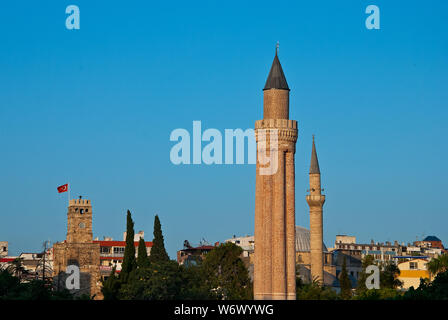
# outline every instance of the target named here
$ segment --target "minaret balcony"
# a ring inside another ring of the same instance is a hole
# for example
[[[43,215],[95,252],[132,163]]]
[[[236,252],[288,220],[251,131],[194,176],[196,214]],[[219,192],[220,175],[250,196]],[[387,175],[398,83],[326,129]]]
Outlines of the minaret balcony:
[[[325,201],[325,195],[307,195],[306,198],[306,200],[310,207],[315,206],[323,206],[323,205]]]

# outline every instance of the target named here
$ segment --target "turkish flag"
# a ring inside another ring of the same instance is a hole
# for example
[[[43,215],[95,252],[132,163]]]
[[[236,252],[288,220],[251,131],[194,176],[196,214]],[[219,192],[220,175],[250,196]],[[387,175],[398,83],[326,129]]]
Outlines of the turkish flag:
[[[58,193],[60,193],[67,192],[68,190],[68,184],[67,184],[57,187]]]

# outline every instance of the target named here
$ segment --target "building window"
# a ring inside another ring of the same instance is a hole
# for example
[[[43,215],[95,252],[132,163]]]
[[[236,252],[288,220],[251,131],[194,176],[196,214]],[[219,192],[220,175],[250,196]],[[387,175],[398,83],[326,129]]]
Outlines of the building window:
[[[100,249],[100,253],[110,253],[110,247],[101,247]]]
[[[114,254],[120,254],[124,253],[125,249],[125,247],[114,247]]]

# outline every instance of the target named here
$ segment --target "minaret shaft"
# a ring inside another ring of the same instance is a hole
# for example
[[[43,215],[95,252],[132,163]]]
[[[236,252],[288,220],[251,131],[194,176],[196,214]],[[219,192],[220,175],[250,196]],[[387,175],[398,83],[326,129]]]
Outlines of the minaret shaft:
[[[296,299],[295,248],[295,206],[294,161],[295,145],[297,138],[297,122],[289,119],[289,89],[279,61],[276,55],[264,89],[264,98],[263,119],[255,122],[255,133],[257,144],[256,192],[255,215],[254,295],[256,300],[273,299]]]
[[[282,300],[286,299],[286,246],[285,221],[286,221],[285,208],[285,153],[279,150],[278,155],[278,170],[274,177],[274,195],[273,203],[274,205],[272,213],[273,218],[272,225],[273,232],[272,237],[272,247],[273,245],[272,256],[273,264],[272,269],[273,299],[277,299]]]
[[[313,144],[311,160],[309,180],[310,180],[310,194],[306,196],[306,199],[310,208],[310,244],[311,276],[312,281],[317,280],[320,284],[324,284],[323,255],[323,205],[325,201],[325,197],[322,193],[321,184],[321,176],[318,163],[314,140],[313,137]]]
[[[264,119],[289,119],[289,91],[285,90],[270,89],[264,91],[264,107],[263,109]]]
[[[296,240],[295,231],[296,231],[295,224],[295,183],[294,152],[286,152],[286,193],[286,253],[287,259],[286,263],[287,289],[287,300],[296,300],[296,259],[295,238]]]

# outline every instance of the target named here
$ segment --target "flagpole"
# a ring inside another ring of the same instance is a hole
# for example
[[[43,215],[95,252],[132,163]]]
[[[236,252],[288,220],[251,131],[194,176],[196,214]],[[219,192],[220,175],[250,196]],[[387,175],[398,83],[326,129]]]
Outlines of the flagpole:
[[[69,207],[70,195],[70,185],[68,182],[68,205]]]

